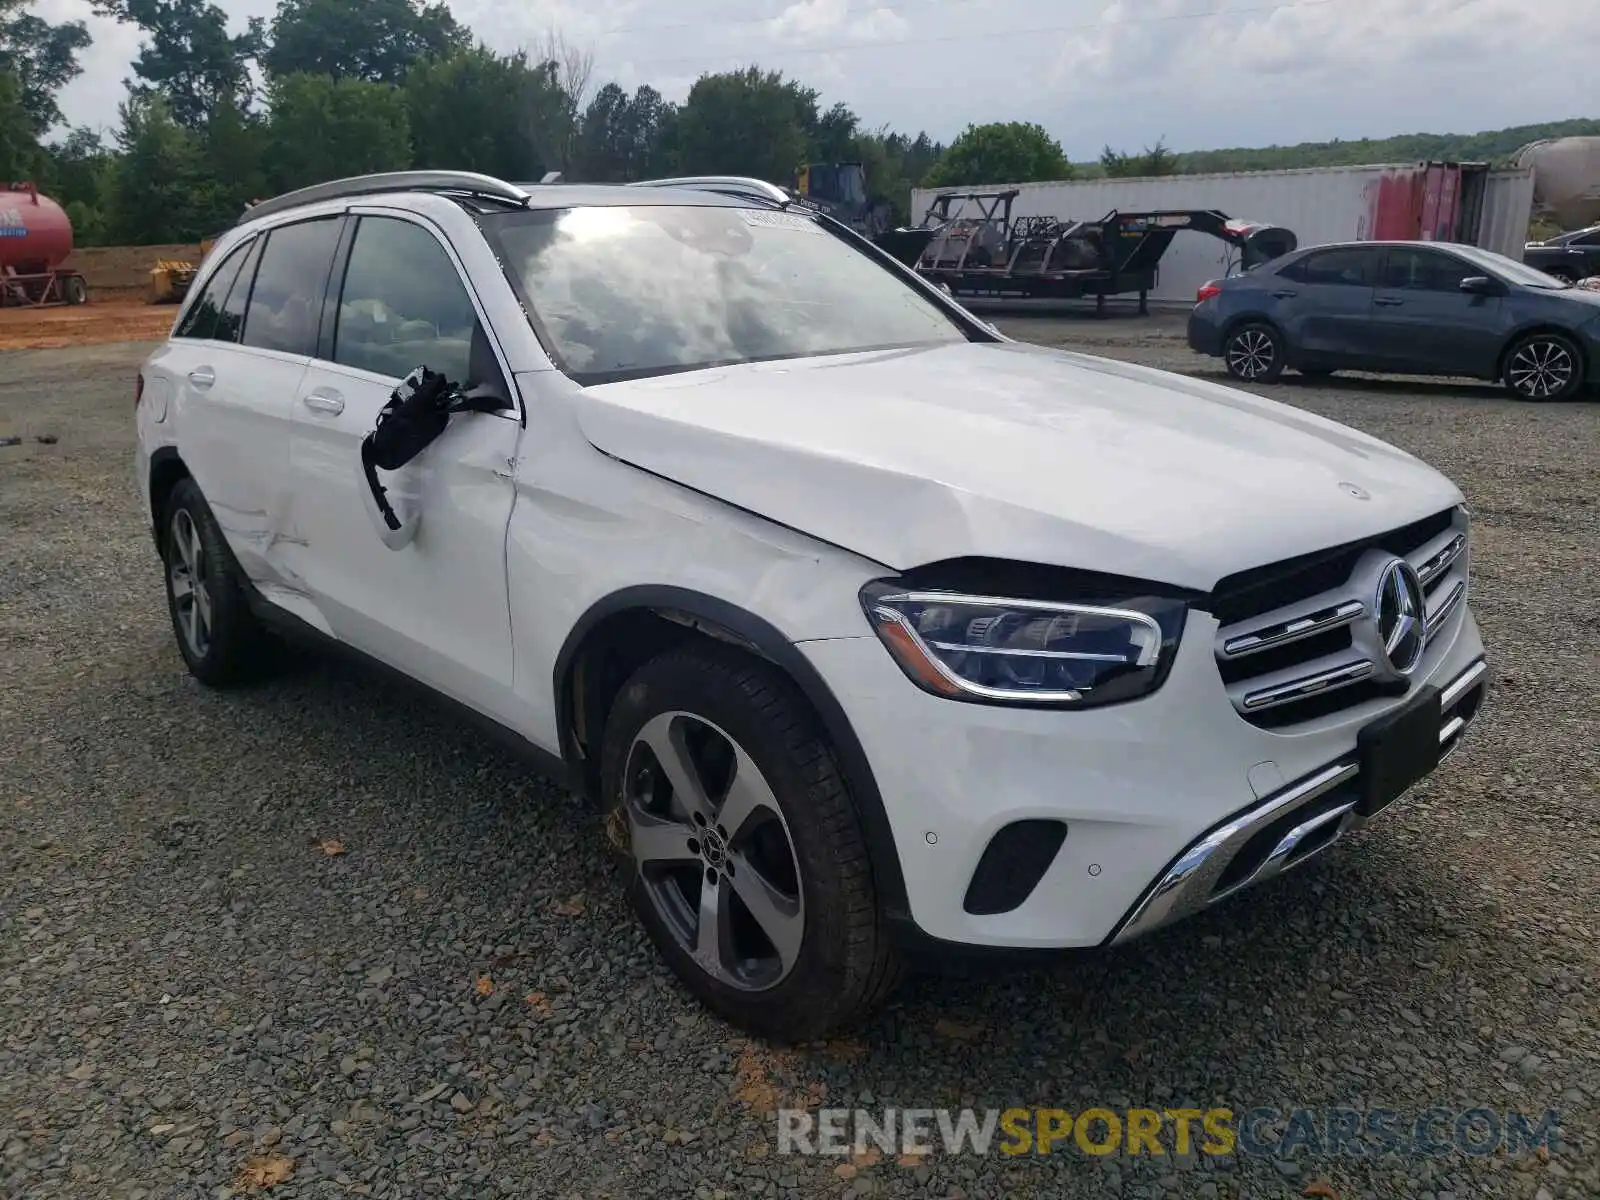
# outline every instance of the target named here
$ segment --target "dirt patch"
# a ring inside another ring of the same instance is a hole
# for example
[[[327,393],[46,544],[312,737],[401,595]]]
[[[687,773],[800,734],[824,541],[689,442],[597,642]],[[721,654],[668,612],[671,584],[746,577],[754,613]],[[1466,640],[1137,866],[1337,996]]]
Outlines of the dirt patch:
[[[114,299],[100,299],[83,306],[34,309],[12,308],[0,309],[0,350],[49,349],[88,344],[161,339],[167,335],[178,311],[174,305],[149,305],[140,296],[123,293]]]

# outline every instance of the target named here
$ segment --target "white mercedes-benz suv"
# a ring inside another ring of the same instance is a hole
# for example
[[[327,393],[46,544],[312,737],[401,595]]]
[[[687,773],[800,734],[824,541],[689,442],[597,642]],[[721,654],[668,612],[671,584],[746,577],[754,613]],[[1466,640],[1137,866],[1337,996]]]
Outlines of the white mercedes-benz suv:
[[[215,244],[168,338],[139,373],[137,477],[163,561],[176,642],[194,676],[216,686],[252,678],[280,636],[310,637],[387,665],[514,736],[599,805],[634,908],[669,965],[704,1002],[748,1030],[791,1041],[857,1021],[887,996],[911,947],[1087,948],[1129,940],[1299,864],[1361,825],[1438,764],[1479,709],[1488,683],[1483,647],[1468,605],[1468,515],[1457,487],[1414,457],[1353,430],[1256,396],[1159,371],[1011,341],[857,235],[756,181],[718,178],[619,186],[522,186],[456,173],[403,173],[324,184],[259,204]]]

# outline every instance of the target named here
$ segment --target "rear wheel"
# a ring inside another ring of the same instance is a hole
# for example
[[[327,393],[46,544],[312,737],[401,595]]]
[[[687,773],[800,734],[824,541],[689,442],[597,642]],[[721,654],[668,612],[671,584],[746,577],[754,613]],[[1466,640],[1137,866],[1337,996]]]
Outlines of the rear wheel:
[[[255,677],[260,672],[270,638],[248,607],[238,569],[222,533],[194,480],[184,478],[172,488],[161,527],[169,610],[179,649],[191,674],[210,686],[225,686]]]
[[[1224,347],[1224,359],[1228,373],[1234,378],[1247,382],[1272,382],[1280,377],[1284,368],[1283,340],[1276,330],[1268,325],[1251,323],[1242,326],[1230,333]]]
[[[668,651],[639,670],[623,688],[606,725],[601,770],[608,836],[626,874],[629,899],[662,957],[699,999],[734,1024],[768,1038],[787,1041],[809,1040],[863,1019],[885,1000],[899,980],[899,964],[884,928],[861,824],[827,742],[800,694],[785,677],[758,660],[713,644]]]
[[[1560,401],[1572,398],[1583,386],[1582,354],[1570,338],[1554,332],[1539,332],[1524,337],[1507,351],[1503,373],[1506,388],[1517,398],[1532,401]]]

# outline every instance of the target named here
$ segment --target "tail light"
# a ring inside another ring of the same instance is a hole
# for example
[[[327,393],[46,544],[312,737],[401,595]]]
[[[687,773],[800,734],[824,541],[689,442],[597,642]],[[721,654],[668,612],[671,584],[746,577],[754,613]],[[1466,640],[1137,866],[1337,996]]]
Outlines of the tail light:
[[[1197,291],[1196,298],[1197,304],[1220,294],[1222,290],[1220,283],[1214,280],[1205,282]]]
[[[139,404],[142,400],[145,383],[142,372],[136,373],[135,394],[135,408],[137,409]]]

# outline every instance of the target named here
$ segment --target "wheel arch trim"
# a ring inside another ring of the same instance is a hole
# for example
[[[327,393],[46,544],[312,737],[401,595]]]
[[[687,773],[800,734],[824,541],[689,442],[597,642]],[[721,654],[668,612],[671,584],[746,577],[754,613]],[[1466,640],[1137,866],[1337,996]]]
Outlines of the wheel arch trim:
[[[150,512],[152,534],[159,552],[161,548],[160,513],[157,508],[157,485],[170,477],[173,481],[167,490],[179,479],[193,476],[176,447],[164,444],[153,451],[149,462],[146,484],[147,494],[146,499]]]
[[[783,671],[810,704],[831,744],[841,772],[856,804],[870,852],[874,884],[884,915],[892,920],[910,919],[903,872],[887,811],[865,751],[841,705],[817,669],[799,648],[767,620],[735,604],[701,592],[669,585],[636,585],[615,591],[593,603],[575,623],[561,646],[552,671],[559,749],[575,779],[585,776],[585,763],[574,736],[574,690],[576,666],[590,635],[605,620],[629,612],[641,612],[684,623],[706,635],[741,644]]]

